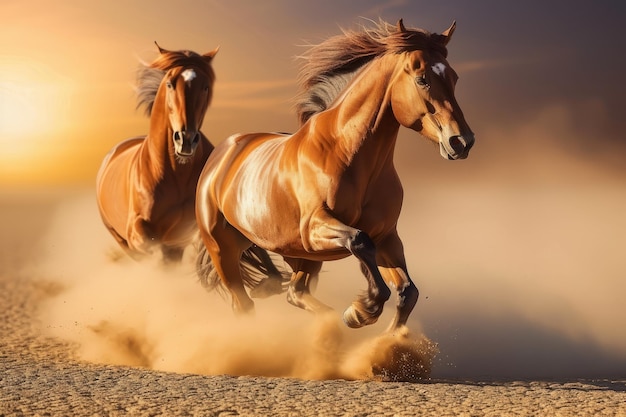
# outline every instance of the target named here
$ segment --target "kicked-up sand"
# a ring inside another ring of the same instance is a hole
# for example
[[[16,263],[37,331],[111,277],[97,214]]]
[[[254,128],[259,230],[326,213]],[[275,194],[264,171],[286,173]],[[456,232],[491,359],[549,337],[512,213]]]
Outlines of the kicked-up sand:
[[[367,329],[348,330],[336,315],[318,319],[287,304],[283,295],[258,301],[255,317],[234,318],[227,299],[203,291],[192,271],[193,251],[187,252],[185,265],[164,270],[158,262],[135,263],[122,257],[99,222],[94,197],[88,192],[61,192],[57,190],[40,193],[7,192],[0,201],[2,234],[0,262],[0,299],[2,304],[0,330],[0,416],[63,415],[341,416],[486,415],[609,415],[626,415],[626,376],[623,357],[608,355],[572,370],[538,378],[527,377],[550,368],[545,349],[537,348],[537,360],[525,374],[516,366],[493,368],[503,357],[485,360],[495,349],[492,337],[469,338],[459,331],[446,333],[447,326],[422,325],[416,320],[394,335],[382,335],[393,307],[391,299],[380,323]],[[362,288],[357,267],[348,261],[335,270],[328,264],[321,274],[318,296],[341,311]],[[432,303],[435,291],[423,293],[419,303]],[[505,351],[511,342],[503,339],[500,345]],[[474,354],[476,364],[464,359]],[[354,279],[343,278],[344,274],[356,275]],[[484,346],[475,345],[482,338]]]

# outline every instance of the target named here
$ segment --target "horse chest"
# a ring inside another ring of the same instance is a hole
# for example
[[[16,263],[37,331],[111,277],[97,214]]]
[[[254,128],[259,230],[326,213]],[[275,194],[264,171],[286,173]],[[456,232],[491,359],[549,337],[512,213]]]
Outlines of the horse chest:
[[[372,177],[363,172],[356,174],[349,172],[334,182],[334,186],[329,189],[326,203],[336,216],[347,224],[357,227],[360,223],[373,221],[370,219],[376,219],[380,222],[396,222],[399,215],[403,192],[401,184],[394,170],[385,170]]]

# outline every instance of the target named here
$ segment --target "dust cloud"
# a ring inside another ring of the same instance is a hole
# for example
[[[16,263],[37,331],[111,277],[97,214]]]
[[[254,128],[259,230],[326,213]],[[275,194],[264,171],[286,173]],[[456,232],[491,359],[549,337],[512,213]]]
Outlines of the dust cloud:
[[[155,261],[138,264],[127,260],[111,261],[114,243],[101,224],[92,196],[82,196],[61,206],[42,246],[46,251],[34,266],[37,274],[64,288],[41,309],[41,320],[48,333],[74,342],[80,359],[138,366],[170,371],[215,374],[286,376],[302,378],[413,379],[431,368],[433,378],[507,378],[624,377],[626,373],[626,309],[622,306],[626,287],[626,173],[624,145],[616,135],[593,136],[593,126],[582,126],[579,116],[581,108],[600,122],[604,111],[597,106],[575,108],[550,104],[516,127],[495,124],[473,125],[478,141],[466,161],[445,162],[432,147],[415,133],[402,129],[396,152],[398,170],[405,189],[405,200],[398,226],[411,276],[420,290],[420,298],[406,329],[390,339],[382,335],[393,313],[393,298],[377,324],[358,330],[347,329],[337,316],[314,321],[313,316],[288,304],[283,296],[256,301],[256,317],[235,318],[227,300],[204,291],[193,274],[190,252],[182,267],[165,270]],[[324,264],[316,294],[340,314],[366,286],[354,257]]]
[[[256,314],[249,317],[235,317],[228,301],[203,289],[193,271],[193,247],[186,252],[183,265],[165,268],[156,258],[137,263],[122,255],[100,222],[92,195],[83,195],[62,203],[43,244],[45,251],[31,273],[53,282],[59,290],[40,307],[39,316],[46,334],[71,342],[79,359],[91,362],[144,367],[158,370],[185,373],[247,375],[320,379],[420,380],[428,377],[436,348],[425,336],[403,329],[395,334],[380,335],[346,328],[337,314],[317,318],[288,304],[284,295],[256,301]],[[343,303],[346,308],[357,290],[353,288],[346,291]]]

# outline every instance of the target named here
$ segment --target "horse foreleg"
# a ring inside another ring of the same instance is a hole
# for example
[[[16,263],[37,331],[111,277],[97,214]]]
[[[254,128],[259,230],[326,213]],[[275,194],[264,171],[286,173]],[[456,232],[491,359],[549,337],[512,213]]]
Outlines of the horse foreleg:
[[[379,268],[386,282],[395,287],[398,293],[398,300],[394,317],[387,330],[392,331],[400,327],[405,325],[419,297],[419,291],[412,281],[408,273],[404,256],[402,244],[396,233],[388,238],[379,245],[378,255],[379,259]]]
[[[294,271],[290,282],[287,294],[287,300],[290,304],[308,311],[318,314],[332,311],[332,308],[321,302],[311,294],[311,286],[315,286],[322,266],[322,262],[301,259],[285,258]]]
[[[129,251],[134,258],[138,255],[143,256],[152,254],[152,249],[156,242],[148,222],[140,216],[136,216],[128,222],[127,235],[127,243]]]
[[[117,261],[121,259],[125,254],[132,258],[130,259],[140,260],[140,256],[132,251],[129,247],[128,242],[116,229],[104,221],[105,226],[110,233],[123,251],[123,253],[118,253],[114,251],[111,251],[109,256],[111,260]]]
[[[419,291],[410,278],[405,268],[398,267],[392,268],[380,267],[382,274],[386,281],[392,283],[396,287],[398,294],[398,300],[394,317],[387,330],[392,331],[400,327],[405,325],[411,313],[417,302],[419,295]]]
[[[345,311],[343,317],[344,322],[350,327],[356,328],[375,323],[382,313],[384,304],[389,298],[391,293],[378,269],[376,261],[376,249],[374,243],[366,233],[359,231],[349,242],[349,249],[357,259],[361,261],[363,271],[368,283],[368,290],[356,299]]]
[[[377,267],[376,254],[376,247],[370,237],[364,232],[344,224],[322,209],[317,211],[309,222],[309,243],[312,250],[330,250],[342,247],[350,251],[361,263],[367,272],[366,276],[368,285],[367,291],[359,296],[344,312],[343,319],[347,326],[356,328],[375,323],[382,312],[384,304],[390,296],[390,291]]]

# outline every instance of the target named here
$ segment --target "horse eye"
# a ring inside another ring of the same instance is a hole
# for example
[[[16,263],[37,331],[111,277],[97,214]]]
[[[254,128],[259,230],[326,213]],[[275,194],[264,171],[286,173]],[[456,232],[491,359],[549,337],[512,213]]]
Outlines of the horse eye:
[[[173,86],[172,82],[168,80],[166,84],[167,88],[172,89],[173,87]]]
[[[429,86],[427,81],[425,77],[423,76],[417,76],[415,79],[416,84],[421,87],[424,88],[428,88]]]

